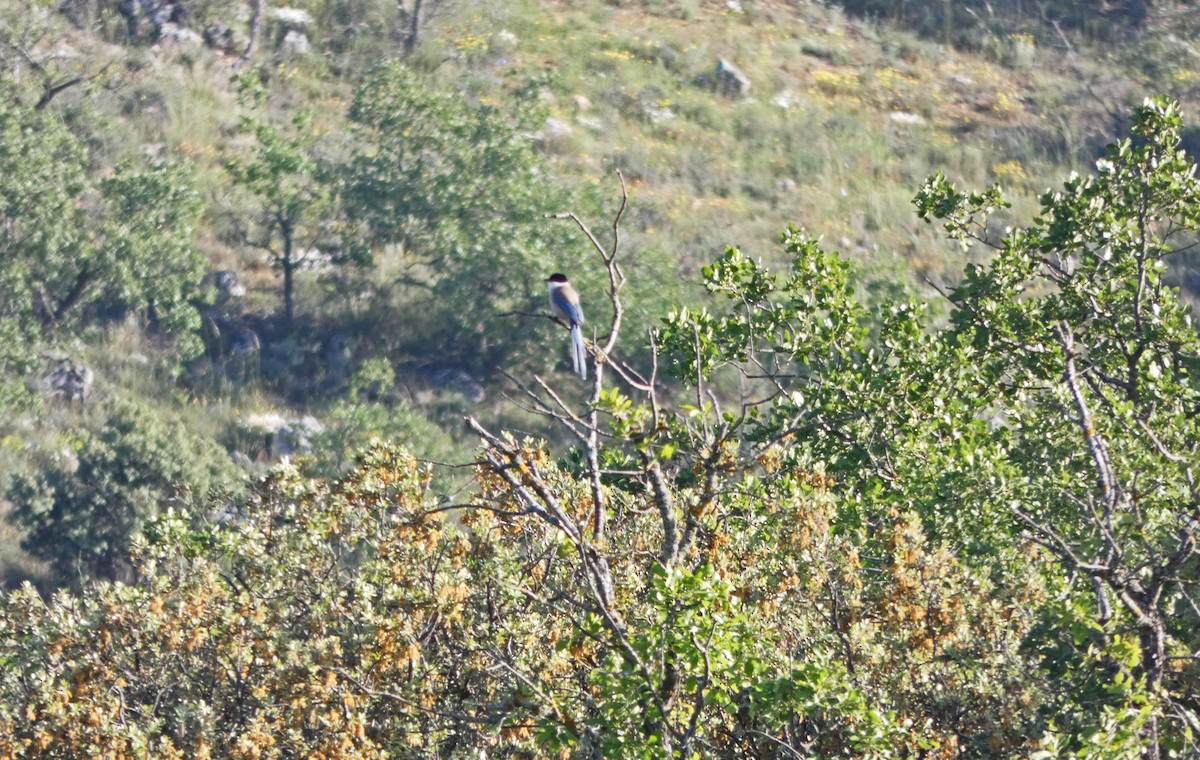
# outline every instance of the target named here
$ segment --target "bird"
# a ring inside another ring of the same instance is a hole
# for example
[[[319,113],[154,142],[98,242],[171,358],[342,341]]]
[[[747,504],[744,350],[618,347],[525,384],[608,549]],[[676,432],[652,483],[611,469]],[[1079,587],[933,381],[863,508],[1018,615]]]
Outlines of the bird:
[[[553,273],[547,280],[551,307],[555,314],[567,323],[570,329],[573,363],[575,372],[583,379],[587,380],[587,351],[581,327],[585,320],[578,293],[568,280],[567,276],[561,273]]]

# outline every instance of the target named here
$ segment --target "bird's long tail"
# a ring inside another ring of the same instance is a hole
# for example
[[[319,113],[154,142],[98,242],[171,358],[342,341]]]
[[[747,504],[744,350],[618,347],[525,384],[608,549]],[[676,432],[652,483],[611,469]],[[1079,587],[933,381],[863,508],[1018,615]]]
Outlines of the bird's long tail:
[[[572,354],[574,370],[582,379],[587,380],[587,350],[582,331],[579,325],[572,325],[570,331],[572,346]]]

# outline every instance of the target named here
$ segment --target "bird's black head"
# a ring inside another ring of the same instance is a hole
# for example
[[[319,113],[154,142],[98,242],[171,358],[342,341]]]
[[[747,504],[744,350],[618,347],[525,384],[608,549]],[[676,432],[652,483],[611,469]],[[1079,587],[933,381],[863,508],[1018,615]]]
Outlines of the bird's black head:
[[[568,282],[567,276],[561,273],[554,273],[547,278],[546,282],[560,283],[564,283]]]

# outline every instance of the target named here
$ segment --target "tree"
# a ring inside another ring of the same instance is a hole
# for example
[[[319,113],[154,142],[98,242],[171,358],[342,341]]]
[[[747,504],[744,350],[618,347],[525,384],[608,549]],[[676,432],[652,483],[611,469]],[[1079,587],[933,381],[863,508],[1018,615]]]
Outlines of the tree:
[[[329,0],[320,6],[319,13],[322,26],[326,31],[325,41],[330,55],[334,56],[335,66],[355,70],[366,70],[382,61],[398,57],[411,58],[428,36],[431,30],[441,18],[451,15],[462,5],[453,0]],[[363,29],[371,29],[376,33],[368,35],[361,34]]]
[[[527,339],[506,320],[497,320],[498,313],[527,308],[534,299],[541,300],[552,251],[566,242],[564,230],[545,230],[543,215],[569,205],[567,195],[545,172],[520,128],[489,107],[470,105],[462,96],[442,93],[404,64],[394,63],[376,69],[359,88],[349,112],[357,142],[345,169],[343,201],[348,222],[354,231],[353,245],[389,259],[389,269],[400,269],[394,284],[402,304],[395,318],[414,353],[438,356],[489,371]]]
[[[94,253],[83,231],[83,215],[78,203],[87,186],[82,149],[60,123],[44,114],[18,105],[6,97],[0,108],[0,216],[0,245],[5,253],[0,275],[3,281],[3,307],[5,315],[19,320],[27,327],[53,327],[63,319],[84,296],[93,268]]]
[[[118,167],[114,175],[101,181],[99,189],[105,203],[105,220],[100,232],[104,254],[99,260],[94,278],[98,301],[147,311],[152,323],[158,323],[186,336],[200,327],[196,295],[207,268],[207,261],[194,244],[194,230],[205,209],[192,168],[181,162],[151,164],[148,168],[129,163]]]
[[[239,64],[243,65],[249,63],[257,51],[261,39],[263,26],[265,25],[267,13],[266,0],[255,0],[251,5],[248,40],[239,60]]]
[[[548,385],[529,400],[560,415],[580,438],[580,470],[557,464],[536,444],[491,432],[469,419],[484,445],[476,466],[477,494],[465,504],[434,503],[427,491],[429,472],[405,452],[377,447],[335,485],[302,479],[292,467],[278,470],[237,508],[206,525],[169,513],[148,531],[149,542],[134,549],[147,581],[138,587],[101,589],[74,617],[18,594],[0,616],[0,638],[23,642],[21,659],[0,678],[0,725],[15,747],[34,752],[46,736],[62,736],[66,746],[153,747],[159,755],[335,752],[344,756],[456,754],[481,749],[506,757],[530,752],[612,757],[769,756],[810,751],[880,756],[932,748],[1029,748],[1040,727],[1036,696],[1018,646],[1024,627],[1018,599],[997,599],[983,577],[927,541],[915,515],[881,516],[878,535],[843,529],[836,483],[813,468],[781,459],[761,469],[740,459],[719,413],[658,403],[655,377],[640,379],[618,357],[623,279],[615,235],[612,249],[596,248],[610,274],[612,317],[595,350],[606,358],[593,373],[591,411],[572,417]],[[605,384],[613,372],[649,396],[640,405]],[[78,698],[54,701],[63,679],[82,671]],[[126,705],[121,721],[104,718],[117,693]],[[863,573],[863,558],[878,556],[886,572]],[[137,616],[105,611],[143,609]]]
[[[315,132],[310,118],[302,114],[294,117],[288,126],[281,128],[262,117],[246,115],[241,119],[240,130],[254,138],[254,144],[249,158],[233,158],[226,165],[236,183],[250,190],[261,203],[257,224],[261,231],[259,236],[246,235],[246,242],[264,252],[273,267],[281,273],[285,328],[291,329],[295,314],[295,274],[322,253],[335,261],[344,260],[330,243],[333,202],[331,183],[321,174],[325,171],[316,157]],[[269,94],[254,81],[254,74],[242,78],[242,99],[262,106]]]
[[[1190,316],[1163,278],[1170,255],[1195,244],[1200,228],[1200,188],[1195,164],[1179,147],[1183,124],[1178,103],[1157,97],[1134,111],[1131,137],[1111,146],[1092,176],[1073,179],[1042,198],[1043,212],[1033,226],[1009,233],[989,269],[971,269],[951,297],[956,307],[953,336],[976,356],[980,400],[1002,406],[1009,421],[1002,427],[1008,472],[998,478],[992,498],[1007,505],[1022,533],[1043,547],[1070,577],[1093,593],[1084,615],[1109,663],[1116,695],[1147,695],[1138,717],[1148,756],[1157,757],[1195,729],[1196,617],[1200,608],[1194,586],[1200,567],[1200,493],[1193,473],[1200,450],[1195,414],[1200,395],[1194,374],[1200,366],[1200,342]],[[923,216],[942,218],[952,237],[975,238],[993,197],[960,194],[941,177],[934,177],[917,198]],[[1179,725],[1167,733],[1163,720]],[[1023,292],[1042,294],[1022,300]]]
[[[16,97],[22,89],[32,90],[33,110],[43,110],[64,92],[107,80],[119,59],[109,56],[109,60],[102,63],[103,57],[98,50],[88,50],[83,54],[64,47],[61,40],[70,32],[66,3],[32,2],[0,13],[0,62],[13,82],[20,84],[7,95]],[[76,36],[73,41],[78,42],[83,38]],[[88,40],[89,47],[96,44]]]
[[[398,21],[403,42],[403,53],[406,58],[413,54],[432,21],[454,5],[453,0],[410,0],[409,4],[403,2],[397,3],[399,14]]]
[[[205,264],[192,242],[194,226],[203,208],[191,171],[183,163],[165,163],[143,167],[129,162],[116,168],[112,176],[97,183],[88,174],[85,150],[58,120],[40,111],[7,101],[0,108],[0,247],[5,253],[0,267],[0,307],[5,315],[19,322],[27,334],[51,334],[92,305],[159,312],[173,328],[195,327],[199,320],[191,297],[198,291]]]

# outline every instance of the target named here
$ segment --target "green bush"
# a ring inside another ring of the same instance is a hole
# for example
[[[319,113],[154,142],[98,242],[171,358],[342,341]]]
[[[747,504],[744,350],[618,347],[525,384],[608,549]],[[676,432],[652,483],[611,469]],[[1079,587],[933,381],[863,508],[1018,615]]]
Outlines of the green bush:
[[[210,441],[197,438],[179,422],[165,421],[157,411],[128,402],[117,402],[98,429],[82,432],[77,438],[65,440],[63,450],[38,452],[36,472],[14,476],[7,489],[7,498],[14,503],[13,518],[28,531],[22,545],[32,555],[50,562],[61,580],[127,577],[129,549],[134,536],[151,520],[170,505],[182,506],[202,502],[207,495],[236,485],[236,470],[226,453]]]

